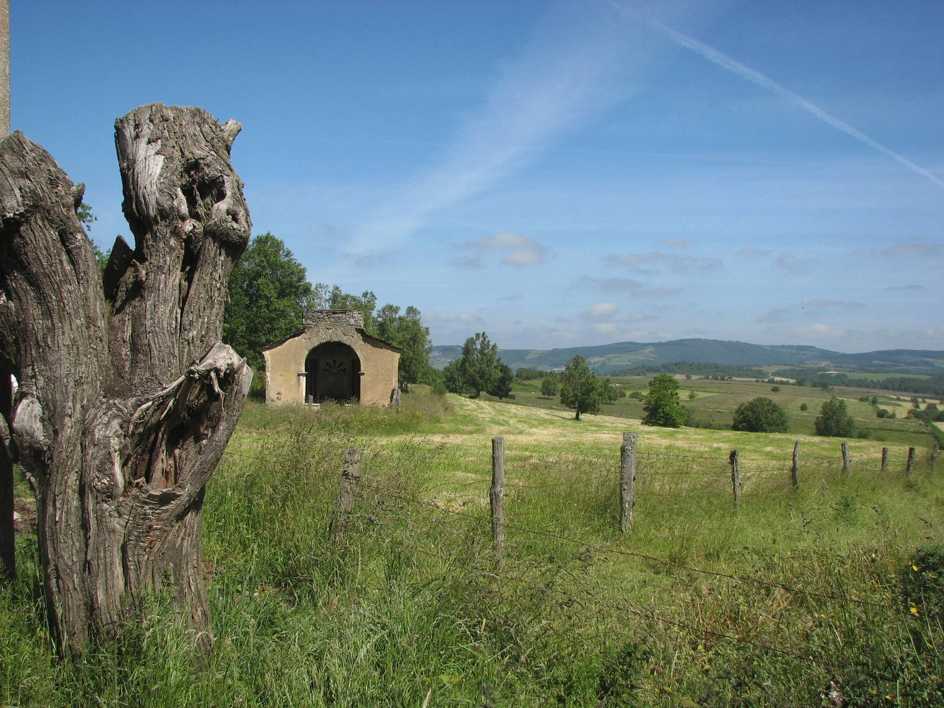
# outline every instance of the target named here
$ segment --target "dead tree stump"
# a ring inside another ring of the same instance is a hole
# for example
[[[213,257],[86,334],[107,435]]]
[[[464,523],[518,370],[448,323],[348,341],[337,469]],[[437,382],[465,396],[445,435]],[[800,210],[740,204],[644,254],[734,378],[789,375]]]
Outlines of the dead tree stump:
[[[17,460],[34,479],[38,494],[37,524],[46,603],[52,632],[62,652],[80,653],[91,636],[112,634],[149,592],[170,587],[201,637],[210,637],[199,531],[205,487],[236,425],[253,374],[242,358],[220,340],[229,273],[249,241],[251,224],[240,180],[229,162],[230,148],[240,128],[233,120],[222,126],[204,110],[151,105],[137,109],[115,122],[115,138],[124,195],[123,209],[134,237],[134,248],[117,238],[103,277],[76,213],[83,195],[46,151],[17,132],[0,141],[0,360],[20,379],[11,424]]]
[[[329,534],[332,541],[336,543],[340,542],[345,533],[350,515],[353,509],[354,501],[361,477],[360,464],[361,455],[359,450],[355,448],[350,448],[345,451],[338,498],[336,502],[334,515],[331,522]]]

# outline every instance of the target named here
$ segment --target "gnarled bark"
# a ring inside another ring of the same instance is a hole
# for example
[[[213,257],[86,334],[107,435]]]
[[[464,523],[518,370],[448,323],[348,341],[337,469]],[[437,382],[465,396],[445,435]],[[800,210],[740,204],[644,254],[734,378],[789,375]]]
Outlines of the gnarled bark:
[[[64,651],[80,651],[91,634],[108,634],[149,592],[170,584],[198,630],[208,630],[208,614],[198,532],[204,489],[237,422],[253,374],[243,360],[220,341],[228,275],[248,241],[251,227],[240,180],[229,163],[229,151],[239,126],[232,121],[222,126],[203,110],[152,105],[137,109],[115,123],[116,144],[124,191],[124,211],[134,235],[134,249],[118,238],[103,278],[76,214],[82,195],[48,153],[18,132],[0,141],[0,358],[10,363],[20,382],[12,416],[13,449],[38,490],[38,528],[50,624]]]

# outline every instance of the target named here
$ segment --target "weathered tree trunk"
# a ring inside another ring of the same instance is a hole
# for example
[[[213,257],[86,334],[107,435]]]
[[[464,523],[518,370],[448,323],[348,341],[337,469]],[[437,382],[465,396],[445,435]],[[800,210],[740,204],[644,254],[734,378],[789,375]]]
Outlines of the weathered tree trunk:
[[[15,579],[15,543],[14,512],[14,488],[11,440],[8,423],[11,419],[12,391],[10,375],[11,367],[3,363],[3,357],[0,353],[0,581]]]
[[[134,250],[118,237],[103,278],[75,212],[83,196],[46,152],[18,132],[0,141],[0,351],[13,365],[20,384],[13,411],[13,437],[19,461],[33,478],[38,492],[38,531],[50,625],[63,652],[80,652],[91,635],[109,634],[152,591],[171,586],[204,641],[208,636],[208,612],[199,533],[204,489],[236,424],[253,373],[241,358],[220,340],[228,274],[248,242],[251,225],[240,181],[229,162],[229,149],[240,127],[232,121],[222,126],[203,110],[155,105],[141,107],[115,122],[115,137],[124,192],[123,208],[135,238]]]
[[[0,352],[0,580],[15,578],[14,492],[12,452],[9,448],[10,441],[9,426],[12,419],[12,400],[11,383],[12,363],[4,360],[3,352]],[[6,137],[10,129],[10,59],[9,0],[0,0],[0,138]]]

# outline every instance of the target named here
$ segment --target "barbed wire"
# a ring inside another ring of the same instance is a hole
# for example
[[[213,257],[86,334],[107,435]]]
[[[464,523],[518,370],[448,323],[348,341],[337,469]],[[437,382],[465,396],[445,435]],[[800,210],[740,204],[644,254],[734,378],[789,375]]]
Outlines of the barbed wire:
[[[531,528],[520,524],[510,524],[506,522],[503,528],[531,535],[547,537],[555,540],[587,547],[598,552],[610,553],[654,562],[669,568],[677,567],[694,573],[783,590],[792,594],[800,594],[819,599],[852,602],[863,606],[886,607],[883,603],[853,597],[802,589],[779,582],[746,575],[738,575],[704,569],[637,551],[613,548],[611,543],[590,543],[583,539],[576,539],[564,536],[552,530]],[[406,503],[468,518],[467,512],[445,508],[430,502],[407,498],[388,491],[387,495]]]
[[[690,633],[695,637],[711,636],[716,639],[731,642],[754,649],[773,653],[805,663],[815,663],[812,657],[771,643],[748,639],[705,627],[699,627],[679,619],[665,616],[651,607],[644,607],[626,600],[615,601],[610,597],[603,597],[598,593],[593,593],[581,582],[582,590],[588,595],[593,595],[600,605],[622,610],[654,622],[665,624]],[[510,572],[506,565],[500,570],[481,570],[465,566],[464,570],[497,581],[528,581],[532,578],[524,572]],[[550,565],[545,558],[525,564],[525,568],[539,571],[547,571],[551,565],[555,565],[557,572],[566,572],[568,576],[579,582],[581,580],[559,563]],[[586,607],[585,599],[554,586],[543,588],[573,603]],[[425,506],[434,510],[454,515],[469,516],[463,513],[391,494],[393,497],[414,505]],[[426,556],[443,560],[441,553],[425,548],[412,542],[409,547]],[[584,553],[602,550],[598,544],[590,544],[572,539],[565,539],[583,547]],[[737,576],[715,573],[710,574],[737,580]],[[795,592],[811,594],[807,591],[794,589]],[[665,561],[649,556],[649,560]],[[520,564],[523,560],[516,557],[515,561]],[[602,549],[604,553],[615,549]],[[500,582],[498,588],[500,595],[502,586]],[[577,554],[577,560],[584,554]],[[439,579],[446,579],[446,573]]]

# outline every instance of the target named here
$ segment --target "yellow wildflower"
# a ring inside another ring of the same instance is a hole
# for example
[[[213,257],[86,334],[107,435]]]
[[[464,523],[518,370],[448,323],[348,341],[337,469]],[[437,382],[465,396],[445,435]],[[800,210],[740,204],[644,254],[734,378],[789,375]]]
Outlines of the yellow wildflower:
[[[919,567],[915,564],[912,564],[912,569],[914,572],[918,572],[919,571]]]
[[[913,606],[910,609],[911,614],[915,616],[919,616],[919,611],[917,607]]]

